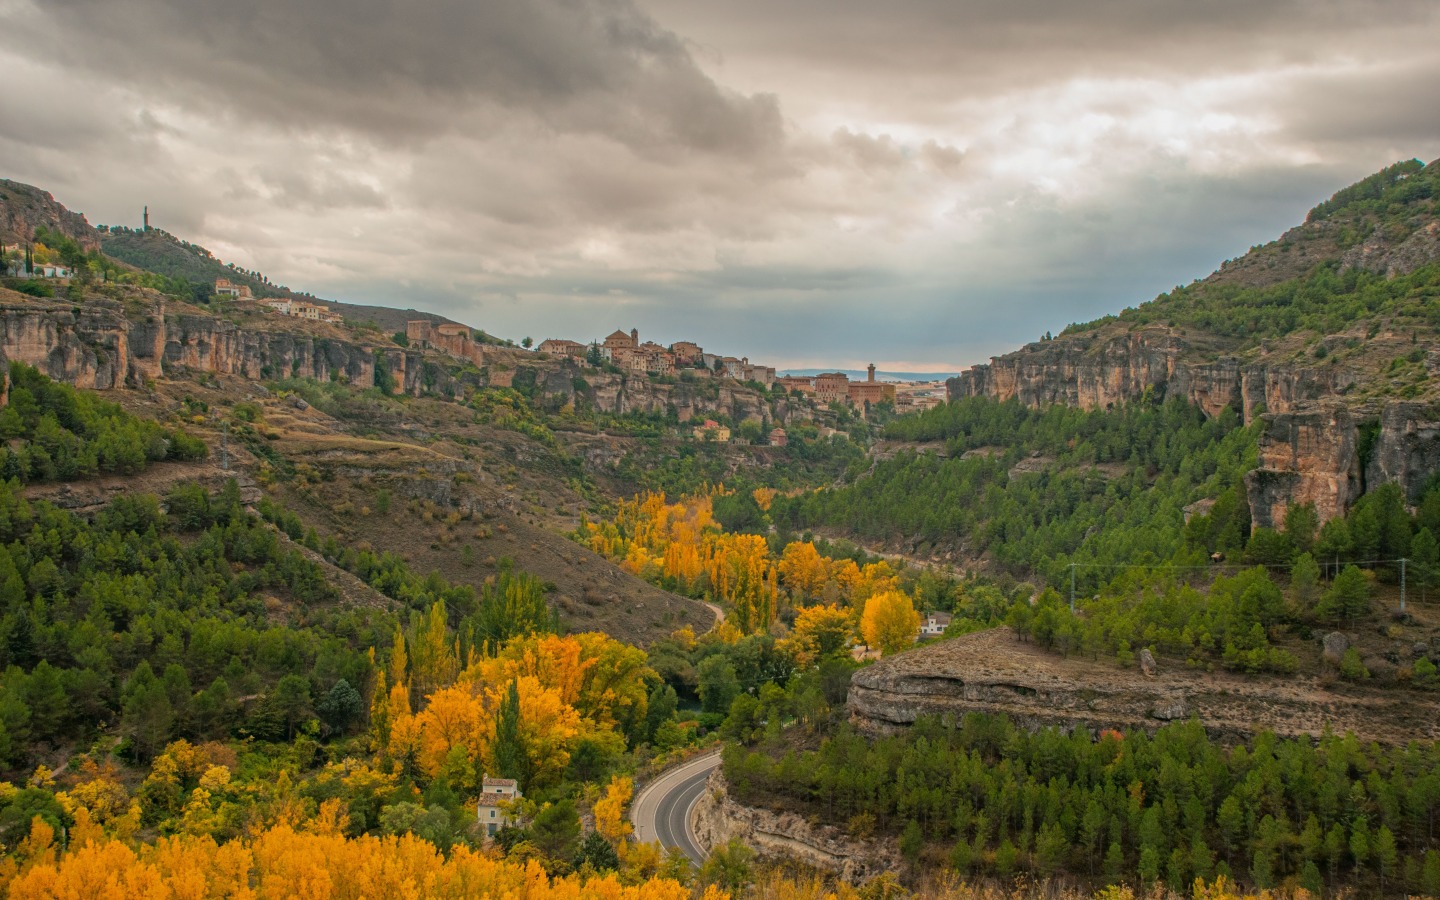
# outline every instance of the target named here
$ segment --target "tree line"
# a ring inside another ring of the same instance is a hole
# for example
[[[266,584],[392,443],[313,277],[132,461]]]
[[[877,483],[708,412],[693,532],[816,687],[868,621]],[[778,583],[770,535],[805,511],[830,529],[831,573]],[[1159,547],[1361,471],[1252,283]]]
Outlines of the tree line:
[[[11,443],[0,448],[0,478],[31,482],[80,479],[101,474],[136,474],[157,460],[202,460],[209,454],[205,443],[180,429],[167,429],[159,424],[130,415],[118,405],[52,380],[31,366],[12,361],[8,370],[9,401],[0,412],[0,438]]]
[[[1440,811],[1440,746],[1432,743],[1386,748],[1363,744],[1352,735],[1286,739],[1265,732],[1233,748],[1210,740],[1197,722],[1169,725],[1152,734],[1107,732],[1096,739],[1084,731],[1023,730],[1003,717],[973,714],[952,725],[924,718],[902,734],[868,739],[842,724],[814,750],[797,750],[782,740],[728,744],[723,767],[731,791],[742,802],[794,810],[840,824],[861,840],[877,834],[895,835],[906,858],[943,863],[963,876],[1071,875],[1091,883],[1133,881],[1183,892],[1196,880],[1226,876],[1265,890],[1289,883],[1317,894],[1344,888],[1385,893],[1440,893],[1440,845],[1434,824]]]

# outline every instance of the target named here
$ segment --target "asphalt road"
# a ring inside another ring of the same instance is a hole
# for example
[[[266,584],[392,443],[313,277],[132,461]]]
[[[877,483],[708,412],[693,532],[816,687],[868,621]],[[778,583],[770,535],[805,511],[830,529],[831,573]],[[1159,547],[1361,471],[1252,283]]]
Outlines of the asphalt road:
[[[698,866],[706,856],[698,846],[691,823],[691,816],[695,804],[704,792],[706,779],[720,763],[719,753],[713,753],[687,762],[672,768],[645,787],[632,805],[631,816],[637,839],[643,842],[657,841],[664,847],[677,847]]]

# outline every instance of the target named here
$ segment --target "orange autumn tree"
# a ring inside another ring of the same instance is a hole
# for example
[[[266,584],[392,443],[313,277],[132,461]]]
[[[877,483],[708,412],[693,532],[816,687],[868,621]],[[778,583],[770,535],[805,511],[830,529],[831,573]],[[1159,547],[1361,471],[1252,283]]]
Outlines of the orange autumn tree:
[[[490,683],[467,679],[468,671],[457,684],[433,694],[423,711],[415,716],[416,758],[420,770],[431,777],[443,774],[461,789],[478,792],[483,773],[497,771],[494,750],[496,720],[510,682]],[[556,691],[546,687],[532,676],[516,677],[520,709],[520,729],[531,783],[540,785],[557,783],[569,763],[571,742],[581,731],[581,719],[575,709],[564,702]]]
[[[714,598],[732,604],[734,625],[744,634],[764,632],[775,620],[778,609],[778,573],[770,559],[768,545],[763,537],[756,535],[725,535],[713,535],[706,545],[706,568]]]
[[[613,776],[600,799],[595,802],[593,809],[596,831],[613,843],[617,843],[630,834],[633,828],[625,817],[625,812],[633,793],[633,781],[629,776]]]
[[[778,493],[775,489],[767,487],[756,488],[752,492],[752,497],[756,503],[757,507],[763,512],[769,512],[774,500]]]
[[[876,594],[899,591],[899,578],[887,561],[881,561],[867,564],[858,571],[858,576],[850,587],[850,601],[853,608],[863,610],[868,600]]]
[[[647,683],[656,678],[643,651],[597,633],[563,636],[539,634],[512,640],[496,656],[476,659],[452,684],[431,694],[418,714],[410,716],[391,714],[391,755],[397,758],[409,751],[421,771],[432,776],[444,774],[457,787],[478,791],[482,774],[498,770],[493,748],[499,709],[511,682],[516,683],[520,705],[520,729],[533,784],[557,782],[569,762],[571,749],[579,740],[588,740],[619,754],[625,752],[625,735],[644,719],[648,706]]]
[[[637,884],[623,885],[616,875],[549,877],[537,860],[510,861],[460,845],[445,854],[417,836],[345,838],[335,817],[318,819],[313,830],[302,831],[288,825],[275,826],[250,837],[221,844],[208,837],[174,836],[135,849],[119,840],[72,840],[63,852],[57,849],[54,830],[40,821],[20,850],[23,862],[13,871],[0,873],[0,888],[7,897],[46,900],[82,897],[109,900],[224,897],[248,900],[289,897],[317,900],[354,897],[524,897],[536,900],[690,900],[690,890],[674,880],[652,877]],[[722,900],[726,895],[710,888],[703,900]]]

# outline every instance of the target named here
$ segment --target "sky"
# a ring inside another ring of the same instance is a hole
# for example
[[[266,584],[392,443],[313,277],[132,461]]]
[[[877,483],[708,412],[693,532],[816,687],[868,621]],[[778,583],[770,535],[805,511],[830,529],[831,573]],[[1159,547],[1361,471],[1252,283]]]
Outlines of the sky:
[[[1277,236],[1333,191],[1402,158],[1440,158],[1440,122],[1432,87],[1440,81],[1440,5],[1431,0],[904,0],[404,0],[0,0],[0,176],[41,186],[94,223],[137,225],[147,203],[154,224],[275,281],[331,299],[433,310],[500,336],[589,340],[621,328],[664,343],[690,338],[708,349],[778,366],[955,372],[1050,332],[1143,302]]]

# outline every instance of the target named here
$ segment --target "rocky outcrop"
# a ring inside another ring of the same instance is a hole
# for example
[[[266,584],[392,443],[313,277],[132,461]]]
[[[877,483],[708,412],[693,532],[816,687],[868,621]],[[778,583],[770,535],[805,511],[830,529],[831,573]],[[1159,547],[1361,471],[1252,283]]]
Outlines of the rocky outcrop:
[[[37,226],[41,226],[64,234],[74,239],[86,250],[99,249],[98,235],[81,214],[72,212],[56,201],[52,195],[35,187],[6,179],[0,179],[0,242],[29,242]]]
[[[553,408],[582,401],[608,413],[674,411],[682,422],[698,415],[722,413],[739,421],[786,423],[812,415],[808,406],[781,399],[772,401],[756,390],[728,379],[656,380],[641,374],[596,373],[562,365],[552,368],[494,363],[485,371],[450,361],[448,350],[381,346],[324,336],[277,318],[252,326],[193,311],[168,312],[163,301],[141,306],[96,297],[77,303],[18,298],[0,304],[0,355],[32,365],[50,377],[83,388],[106,390],[135,386],[177,371],[237,376],[255,380],[300,377],[322,381],[340,380],[365,389],[387,381],[393,393],[460,395],[465,384],[514,386],[533,391]]]
[[[50,377],[83,388],[106,390],[138,385],[176,369],[257,379],[296,376],[325,381],[340,379],[361,387],[375,386],[377,351],[370,346],[297,332],[247,329],[225,319],[197,314],[167,315],[163,302],[132,312],[116,300],[90,299],[78,305],[38,301],[0,302],[0,351],[6,359],[29,363]],[[419,395],[423,389],[442,390],[452,386],[448,375],[437,366],[428,371],[421,353],[386,347],[378,353],[393,381],[393,391]]]
[[[1322,522],[1341,514],[1363,491],[1364,486],[1359,455],[1359,422],[1348,407],[1336,401],[1314,403],[1307,409],[1267,415],[1259,443],[1259,466],[1245,477],[1253,522],[1273,528],[1282,521],[1289,504],[1313,503]]]
[[[978,395],[1037,407],[1057,403],[1089,409],[1106,408],[1148,396],[1181,397],[1213,416],[1228,406],[1237,411],[1246,425],[1258,417],[1265,423],[1259,441],[1259,466],[1246,477],[1248,497],[1254,524],[1273,527],[1281,522],[1289,503],[1313,503],[1322,522],[1341,514],[1371,485],[1397,480],[1413,504],[1440,462],[1440,412],[1433,404],[1408,401],[1350,401],[1345,397],[1361,381],[1361,373],[1345,365],[1311,366],[1263,361],[1246,363],[1227,357],[1195,362],[1200,352],[1172,328],[1149,327],[1119,335],[1099,332],[1038,343],[969,370],[948,383],[951,400]],[[1371,433],[1362,441],[1363,428]]]
[[[1264,728],[1284,736],[1321,735],[1327,728],[1339,733],[1350,731],[1388,745],[1428,739],[1440,702],[1411,692],[1331,688],[1308,676],[1248,677],[1226,673],[1207,673],[1200,679],[1191,671],[1159,670],[1149,675],[1075,657],[1064,658],[1019,641],[1009,629],[1001,628],[948,640],[885,659],[854,674],[848,696],[849,716],[860,728],[884,732],[908,726],[922,716],[935,715],[955,720],[970,712],[1002,714],[1025,727],[1083,728],[1095,732],[1106,729],[1154,729],[1172,721],[1198,718],[1215,738],[1241,740]],[[1334,691],[1347,692],[1342,704]]]
[[[899,871],[902,860],[893,838],[877,838],[859,842],[834,825],[816,824],[794,813],[780,812],[743,805],[730,797],[722,769],[716,769],[707,782],[707,790],[696,803],[693,822],[697,838],[705,850],[726,843],[733,837],[739,837],[762,857],[778,861],[797,860],[814,868],[833,873],[853,884],[887,871]]]
[[[1182,398],[1214,416],[1227,406],[1236,410],[1247,423],[1261,411],[1273,414],[1336,395],[1357,381],[1356,373],[1345,366],[1312,367],[1258,363],[1242,364],[1238,359],[1222,355],[1208,361],[1194,361],[1205,348],[1195,347],[1175,329],[1154,326],[1119,334],[1102,331],[1027,345],[1022,349],[974,367],[947,382],[950,400],[983,395],[999,401],[1015,400],[1034,407],[1058,403],[1086,409],[1103,409],[1141,398],[1147,394]]]

